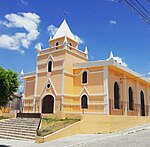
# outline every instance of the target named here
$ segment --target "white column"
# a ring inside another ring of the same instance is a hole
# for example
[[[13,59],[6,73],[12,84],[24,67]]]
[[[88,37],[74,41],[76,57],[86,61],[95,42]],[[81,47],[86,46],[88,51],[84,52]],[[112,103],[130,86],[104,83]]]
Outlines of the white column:
[[[108,85],[108,66],[105,66],[104,69],[104,82],[103,80],[104,86],[104,113],[108,115],[109,115],[109,98]]]
[[[62,78],[62,89],[61,93],[60,106],[60,111],[64,112],[63,111],[63,106],[64,92],[64,77],[65,79],[64,70],[64,62],[63,60],[63,64],[62,67],[63,65]]]
[[[127,101],[126,88],[126,76],[124,76],[123,79],[123,98],[125,103],[123,107],[125,108],[124,116],[125,115],[127,115]]]
[[[33,113],[36,113],[36,98],[37,88],[38,76],[37,75],[38,71],[38,67],[36,67],[36,71],[35,82],[35,87],[34,91],[33,104]]]
[[[136,86],[137,92],[136,90],[138,102],[138,116],[142,115],[141,114],[141,108],[140,95],[139,85],[139,81],[136,81]]]

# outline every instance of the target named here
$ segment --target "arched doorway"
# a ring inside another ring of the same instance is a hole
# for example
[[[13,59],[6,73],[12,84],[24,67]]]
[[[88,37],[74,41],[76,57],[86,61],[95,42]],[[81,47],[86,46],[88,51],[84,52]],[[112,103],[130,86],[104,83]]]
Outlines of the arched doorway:
[[[141,116],[145,116],[145,107],[144,98],[144,94],[142,90],[140,93],[141,105]]]
[[[42,103],[42,113],[53,113],[54,111],[54,97],[52,95],[48,95],[44,97]]]
[[[83,95],[81,98],[81,108],[84,109],[88,109],[88,99],[86,95]]]

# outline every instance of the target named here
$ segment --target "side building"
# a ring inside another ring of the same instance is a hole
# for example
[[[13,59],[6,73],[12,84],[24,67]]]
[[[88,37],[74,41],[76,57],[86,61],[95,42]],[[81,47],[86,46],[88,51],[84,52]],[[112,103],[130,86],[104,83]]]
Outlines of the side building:
[[[49,114],[61,117],[72,117],[75,115],[88,114],[111,115],[123,115],[146,116],[150,115],[150,80],[141,76],[141,75],[130,69],[122,65],[116,61],[111,53],[109,58],[105,60],[93,61],[88,62],[88,51],[86,47],[85,52],[78,49],[78,39],[71,31],[68,25],[65,20],[64,20],[57,31],[53,38],[50,38],[49,43],[50,47],[46,49],[41,49],[40,44],[38,50],[36,70],[37,71],[25,74],[22,74],[22,78],[25,80],[25,89],[23,101],[24,106],[23,112],[30,113],[36,113]]]

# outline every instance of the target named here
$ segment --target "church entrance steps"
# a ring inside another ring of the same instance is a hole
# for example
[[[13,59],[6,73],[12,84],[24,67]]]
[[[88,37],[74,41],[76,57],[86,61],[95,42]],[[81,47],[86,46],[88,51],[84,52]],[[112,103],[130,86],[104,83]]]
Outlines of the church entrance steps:
[[[36,136],[36,143],[40,143],[49,141],[61,138],[78,134],[91,134],[102,133],[100,134],[116,132],[127,129],[146,124],[150,123],[150,117],[131,116],[127,116],[103,115],[91,115],[83,114],[82,117],[81,121],[80,121],[69,126],[44,137],[42,137]]]
[[[35,140],[36,135],[36,131],[38,128],[40,122],[40,118],[22,118],[18,117],[15,119],[9,119],[1,121],[0,122],[0,138],[10,139],[23,140]]]

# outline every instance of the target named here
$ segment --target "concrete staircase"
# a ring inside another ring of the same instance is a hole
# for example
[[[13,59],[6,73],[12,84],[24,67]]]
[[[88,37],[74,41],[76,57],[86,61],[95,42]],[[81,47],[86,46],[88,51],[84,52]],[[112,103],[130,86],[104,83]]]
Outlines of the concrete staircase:
[[[35,140],[36,135],[36,131],[38,127],[40,122],[40,118],[25,118],[17,117],[19,118],[12,119],[1,121],[0,122],[0,138],[10,139],[21,140]]]

